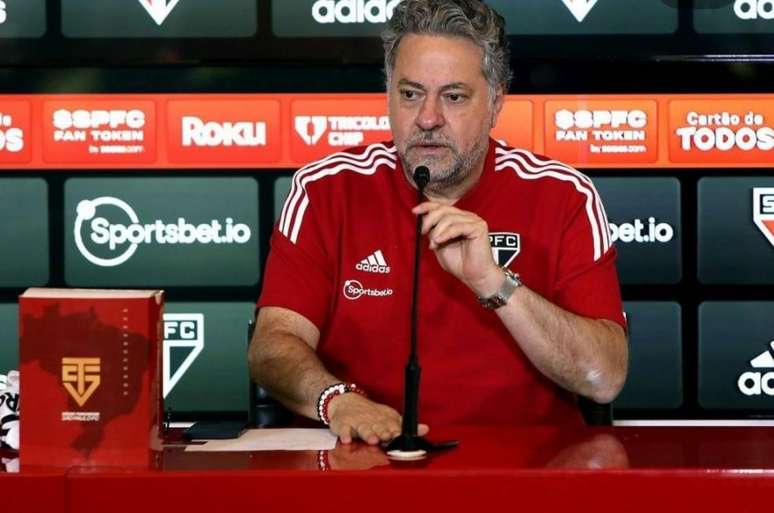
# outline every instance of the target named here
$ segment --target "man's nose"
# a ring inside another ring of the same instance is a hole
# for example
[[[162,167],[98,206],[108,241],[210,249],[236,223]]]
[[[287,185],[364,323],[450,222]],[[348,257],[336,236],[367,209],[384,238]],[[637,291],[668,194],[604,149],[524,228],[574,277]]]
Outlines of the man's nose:
[[[445,122],[442,110],[442,106],[438,100],[428,96],[422,103],[421,107],[417,115],[416,123],[422,130],[431,130],[443,126]]]

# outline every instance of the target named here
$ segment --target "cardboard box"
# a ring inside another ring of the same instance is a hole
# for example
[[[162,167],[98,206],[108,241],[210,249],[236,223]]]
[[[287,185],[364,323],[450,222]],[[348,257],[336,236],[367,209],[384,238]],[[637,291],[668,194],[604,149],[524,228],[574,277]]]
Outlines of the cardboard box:
[[[160,447],[160,424],[162,420],[162,404],[160,375],[161,323],[163,308],[163,292],[144,290],[102,290],[30,288],[19,299],[20,372],[20,422],[21,426],[20,453],[21,465],[72,466],[148,466]]]

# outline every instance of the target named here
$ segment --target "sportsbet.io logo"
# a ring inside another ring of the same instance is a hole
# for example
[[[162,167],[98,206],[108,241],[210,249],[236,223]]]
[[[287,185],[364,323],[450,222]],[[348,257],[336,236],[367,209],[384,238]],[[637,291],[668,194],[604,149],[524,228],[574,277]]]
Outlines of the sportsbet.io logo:
[[[160,219],[143,223],[129,204],[122,200],[114,197],[105,196],[90,200],[84,200],[78,203],[76,210],[77,215],[74,225],[74,240],[79,251],[89,262],[102,267],[115,267],[124,263],[132,257],[141,245],[181,245],[202,244],[206,245],[239,244],[246,244],[251,238],[251,228],[245,224],[237,223],[231,218],[226,218],[224,222],[214,219],[208,222],[194,225],[181,216],[173,224]],[[117,211],[121,211],[120,218],[116,218]],[[110,217],[103,212],[110,212]]]

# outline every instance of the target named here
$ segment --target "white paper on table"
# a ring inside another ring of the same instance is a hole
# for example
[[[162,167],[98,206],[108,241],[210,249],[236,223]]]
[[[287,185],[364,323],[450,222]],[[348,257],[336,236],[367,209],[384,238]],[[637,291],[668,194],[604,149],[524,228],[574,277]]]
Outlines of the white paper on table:
[[[235,439],[219,440],[210,440],[203,444],[187,445],[185,451],[195,452],[256,451],[284,450],[288,451],[299,450],[331,450],[336,446],[337,437],[327,429],[312,429],[285,428],[281,429],[251,429],[246,431],[239,437]]]

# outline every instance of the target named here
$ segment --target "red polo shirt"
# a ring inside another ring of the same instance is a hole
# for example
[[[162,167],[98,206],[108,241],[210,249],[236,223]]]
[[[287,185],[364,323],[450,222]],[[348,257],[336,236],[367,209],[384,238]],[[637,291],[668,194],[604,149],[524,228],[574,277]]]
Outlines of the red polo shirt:
[[[321,335],[317,351],[326,368],[340,379],[357,383],[375,400],[402,410],[403,372],[409,349],[415,218],[410,209],[416,205],[416,191],[406,180],[394,145],[390,142],[347,150],[302,168],[294,175],[292,187],[272,237],[259,306],[280,306],[301,314],[319,327]],[[525,285],[559,307],[590,318],[607,319],[625,325],[607,219],[598,194],[588,178],[566,165],[491,141],[481,180],[454,205],[477,214],[488,223],[495,259],[519,274]],[[425,238],[422,243],[419,315],[419,357],[423,370],[420,397],[420,420],[431,425],[456,424],[527,424],[576,422],[579,418],[574,396],[558,387],[534,368],[494,313],[481,308],[472,292],[454,277],[441,269]]]

